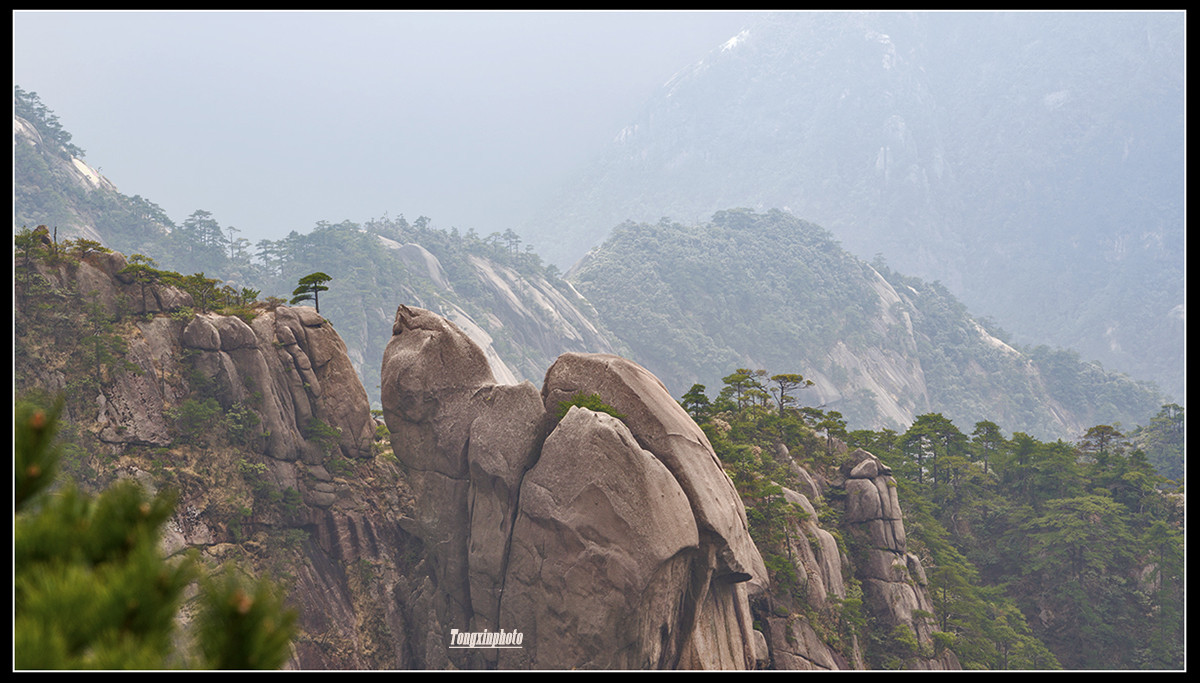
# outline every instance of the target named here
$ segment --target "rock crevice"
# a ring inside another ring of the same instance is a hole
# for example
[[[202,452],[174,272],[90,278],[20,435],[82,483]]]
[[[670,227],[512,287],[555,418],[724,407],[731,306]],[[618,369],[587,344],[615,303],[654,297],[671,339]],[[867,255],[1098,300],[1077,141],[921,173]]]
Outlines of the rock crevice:
[[[396,457],[408,470],[437,592],[429,632],[519,630],[524,640],[519,650],[450,650],[449,664],[462,667],[639,669],[654,668],[754,668],[756,651],[748,595],[766,585],[766,571],[750,538],[744,508],[702,432],[651,373],[621,357],[599,354],[564,354],[549,370],[540,393],[532,384],[497,385],[483,352],[456,326],[429,311],[400,306],[383,362],[382,402]],[[621,418],[575,406],[558,420],[558,406],[579,391],[598,394]]]

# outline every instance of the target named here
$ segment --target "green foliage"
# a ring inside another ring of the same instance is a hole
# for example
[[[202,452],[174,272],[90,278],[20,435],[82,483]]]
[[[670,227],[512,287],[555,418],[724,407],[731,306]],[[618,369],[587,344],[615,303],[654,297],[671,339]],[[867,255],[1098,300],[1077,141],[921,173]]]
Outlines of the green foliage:
[[[174,408],[165,412],[172,423],[179,442],[207,445],[213,445],[218,435],[213,429],[220,419],[223,413],[220,405],[215,398],[187,398]]]
[[[61,447],[56,441],[58,418],[63,406],[61,399],[48,409],[26,400],[19,400],[15,407],[14,452],[14,505],[17,510],[22,509],[29,500],[47,488],[55,478],[61,454]]]
[[[255,438],[261,434],[259,427],[261,420],[257,413],[241,402],[236,402],[224,414],[222,422],[231,442],[238,445],[245,446],[252,444]]]
[[[119,274],[131,277],[140,287],[142,303],[142,310],[148,310],[146,303],[146,287],[160,281],[163,274],[153,266],[157,265],[152,258],[139,254],[134,254],[129,257],[127,265]]]
[[[317,418],[311,418],[304,427],[302,434],[306,439],[315,443],[327,453],[333,453],[338,447],[341,435],[340,430]]]
[[[1182,663],[1182,578],[1177,561],[1183,551],[1173,506],[1160,489],[1162,482],[1143,454],[1113,425],[1094,426],[1077,444],[1040,441],[1023,432],[1006,439],[992,421],[979,421],[969,440],[941,415],[925,415],[895,439],[880,435],[866,439],[892,468],[900,484],[909,549],[924,558],[940,630],[955,634],[946,644],[967,668],[1148,668],[1178,668]],[[1148,582],[1133,578],[1163,566],[1162,580]]]
[[[1135,430],[1130,434],[1130,441],[1145,452],[1148,460],[1159,474],[1168,479],[1182,481],[1184,474],[1185,424],[1185,409],[1176,403],[1162,406],[1158,414],[1146,425]]]
[[[807,362],[795,349],[827,349],[876,313],[876,299],[858,264],[823,229],[779,211],[759,214],[746,210],[720,211],[706,224],[686,226],[665,221],[653,225],[626,223],[615,229],[607,243],[581,263],[571,280],[597,309],[612,332],[630,344],[635,355],[669,386],[690,386],[682,378],[696,378],[711,387],[744,357],[781,367]]]
[[[36,92],[26,91],[14,84],[14,114],[27,120],[42,132],[44,138],[54,143],[73,156],[81,158],[85,156],[85,152],[71,142],[71,135],[61,125],[58,118],[40,99]]]
[[[680,404],[696,422],[703,422],[710,416],[712,406],[706,394],[704,385],[699,384],[695,384],[681,397]]]
[[[937,412],[963,425],[989,419],[1043,438],[1068,437],[1066,424],[1047,405],[1080,421],[1145,422],[1160,403],[1152,389],[1075,357],[1029,352],[1028,358],[995,343],[944,286],[873,268],[844,251],[826,230],[781,211],[758,212],[740,209],[717,212],[708,222],[687,226],[665,220],[652,224],[624,223],[574,270],[570,279],[597,309],[606,326],[631,347],[634,356],[677,392],[697,383],[714,387],[732,368],[754,363],[770,367],[807,367],[835,385],[844,395],[836,408],[850,423],[887,425],[893,418],[877,405],[879,399],[856,378],[854,364],[834,359],[889,357],[919,363],[929,398],[901,395],[891,397],[910,413]],[[755,377],[768,393],[798,408],[806,394],[771,387],[767,377]],[[1028,372],[1031,357],[1042,376]],[[743,393],[735,400],[757,400]]]
[[[15,660],[16,668],[162,668],[169,664],[174,616],[179,607],[183,590],[194,576],[194,562],[166,563],[161,559],[157,545],[159,529],[172,511],[173,501],[167,494],[149,498],[135,484],[121,483],[94,499],[69,488],[53,496],[35,512],[19,516],[14,530]]]
[[[620,419],[626,417],[614,408],[604,403],[600,395],[580,392],[568,399],[559,402],[555,414],[557,419],[561,420],[569,411],[571,407],[578,406],[596,412],[604,413]]]
[[[14,666],[18,669],[156,669],[182,667],[211,668],[275,668],[283,664],[289,653],[295,615],[284,610],[271,585],[261,580],[249,589],[227,572],[224,579],[203,581],[197,652],[179,648],[175,628],[187,588],[202,572],[195,554],[164,560],[160,550],[161,529],[174,512],[175,497],[168,491],[151,496],[132,480],[121,481],[94,497],[68,485],[50,492],[47,488],[61,449],[55,442],[58,407],[48,409],[20,400],[15,407],[14,473],[15,509],[13,550],[14,568]]]
[[[788,392],[804,385],[801,375],[776,375],[779,392],[771,393],[764,382],[767,372],[742,368],[726,376],[724,386],[717,400],[709,402],[702,385],[694,385],[682,402],[701,426],[721,463],[733,482],[744,504],[750,533],[765,562],[779,610],[791,606],[802,610],[807,597],[793,558],[793,545],[806,540],[799,533],[800,524],[811,517],[804,508],[787,500],[783,487],[802,489],[789,462],[784,450],[797,454],[814,451],[810,446],[817,438],[813,428],[806,424],[802,413],[787,400]],[[822,519],[828,522],[837,518],[826,506]]]
[[[776,590],[793,591],[785,566],[788,520],[801,518],[779,504],[779,485],[792,486],[776,454],[781,443],[796,461],[828,477],[839,464],[833,444],[841,440],[876,454],[892,469],[904,510],[908,551],[922,558],[933,608],[934,641],[922,647],[909,632],[882,630],[872,615],[857,614],[868,661],[876,667],[907,667],[914,656],[925,657],[948,648],[966,669],[1014,669],[1179,667],[1182,662],[1182,519],[1162,491],[1163,482],[1134,441],[1112,425],[1095,426],[1079,443],[1043,442],[1023,432],[1005,438],[994,421],[980,420],[967,436],[943,413],[922,414],[903,432],[846,429],[846,421],[836,411],[782,406],[762,371],[743,368],[727,375],[719,399],[709,402],[702,386],[694,385],[683,402],[697,420],[743,498],[753,537],[766,561]],[[839,498],[834,487],[818,510],[823,528],[836,530]],[[849,619],[850,600],[839,607]]]
[[[232,566],[227,566],[224,570],[204,581],[203,606],[197,629],[197,634],[201,650],[210,668],[227,670],[248,669],[277,669],[285,663],[289,655],[296,614],[285,608],[273,585],[263,578],[249,584]]]
[[[353,474],[354,470],[353,464],[350,460],[339,455],[330,458],[326,465],[327,470],[334,476],[345,477]]]
[[[314,272],[300,278],[298,282],[298,286],[293,292],[293,297],[290,302],[292,305],[305,301],[313,301],[317,312],[320,313],[319,302],[319,293],[330,289],[324,284],[332,279],[330,276],[322,272]]]

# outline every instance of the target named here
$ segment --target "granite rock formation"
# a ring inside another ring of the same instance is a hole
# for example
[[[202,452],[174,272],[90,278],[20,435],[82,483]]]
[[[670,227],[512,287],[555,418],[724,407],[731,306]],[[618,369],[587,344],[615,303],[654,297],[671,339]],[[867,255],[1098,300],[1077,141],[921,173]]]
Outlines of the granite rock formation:
[[[446,649],[445,662],[429,661],[426,666],[525,668],[753,668],[760,657],[750,617],[748,593],[764,587],[767,573],[747,531],[744,508],[701,431],[655,378],[637,365],[612,355],[566,354],[550,368],[541,393],[531,384],[497,385],[482,351],[457,326],[426,310],[400,306],[383,362],[382,408],[396,454],[416,495],[417,533],[427,550],[432,583],[437,586],[427,633],[449,639],[452,632],[520,632],[523,645],[509,649]],[[620,418],[574,405],[559,420],[558,407],[579,392],[598,395]]]
[[[842,468],[846,496],[844,521],[856,543],[865,554],[856,558],[857,574],[862,584],[864,605],[889,629],[906,628],[916,637],[918,643],[933,651],[934,624],[931,616],[935,610],[929,595],[927,578],[920,558],[907,551],[905,530],[895,482],[890,469],[871,453],[858,449],[851,453]],[[946,650],[929,657],[920,657],[911,668],[936,669],[959,669],[959,663],[952,652]]]

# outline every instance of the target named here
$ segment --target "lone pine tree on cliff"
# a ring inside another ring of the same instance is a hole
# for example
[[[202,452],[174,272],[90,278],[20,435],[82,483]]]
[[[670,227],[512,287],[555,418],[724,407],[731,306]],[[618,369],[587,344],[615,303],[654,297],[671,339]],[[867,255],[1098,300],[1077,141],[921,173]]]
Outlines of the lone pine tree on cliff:
[[[330,276],[322,272],[314,272],[299,279],[298,286],[293,292],[293,297],[289,303],[295,304],[305,301],[312,300],[316,309],[316,313],[320,313],[319,304],[319,292],[329,290],[324,284],[332,279]]]

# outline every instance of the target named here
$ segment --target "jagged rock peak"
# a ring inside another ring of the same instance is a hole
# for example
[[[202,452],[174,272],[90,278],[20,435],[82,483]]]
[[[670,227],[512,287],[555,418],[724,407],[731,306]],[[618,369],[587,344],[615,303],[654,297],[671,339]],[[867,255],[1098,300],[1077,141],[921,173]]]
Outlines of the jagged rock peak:
[[[424,631],[447,638],[451,632],[516,631],[524,636],[521,649],[477,651],[428,649],[427,667],[576,668],[753,668],[761,658],[762,637],[751,627],[748,594],[767,582],[762,559],[749,537],[744,508],[705,437],[654,376],[630,361],[607,354],[565,354],[552,366],[540,393],[532,384],[496,385],[481,350],[455,325],[426,310],[401,305],[383,361],[382,402],[395,453],[408,472],[416,495],[419,532],[431,555],[430,572],[438,593]],[[573,406],[559,419],[559,404],[580,393],[599,395],[620,417]]]

